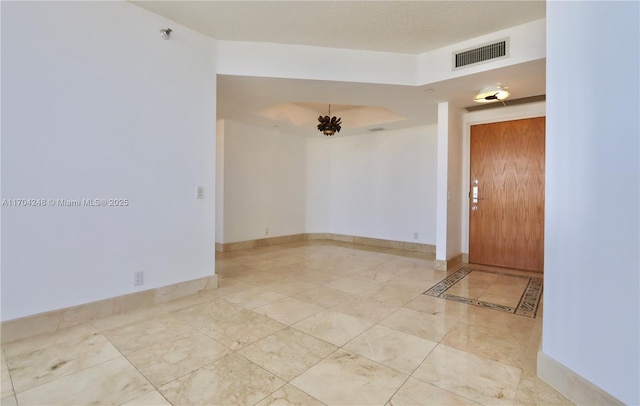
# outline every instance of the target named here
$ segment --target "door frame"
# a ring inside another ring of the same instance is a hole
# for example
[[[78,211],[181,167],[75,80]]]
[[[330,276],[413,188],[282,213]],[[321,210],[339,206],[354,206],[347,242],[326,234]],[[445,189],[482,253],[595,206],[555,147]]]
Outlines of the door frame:
[[[462,204],[461,212],[462,220],[462,233],[461,231],[462,243],[463,261],[468,263],[469,253],[469,197],[468,199],[470,180],[470,147],[471,125],[491,123],[546,116],[546,101],[528,104],[469,112],[463,115],[462,161],[462,192],[461,190]]]

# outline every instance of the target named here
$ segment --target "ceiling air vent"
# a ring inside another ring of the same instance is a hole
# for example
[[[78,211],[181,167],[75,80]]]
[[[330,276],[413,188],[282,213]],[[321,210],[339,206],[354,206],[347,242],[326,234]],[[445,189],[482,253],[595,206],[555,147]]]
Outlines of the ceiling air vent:
[[[509,43],[508,38],[496,42],[487,44],[477,47],[460,51],[453,54],[453,70],[463,68],[483,62],[491,61],[502,58],[508,57],[508,51]]]

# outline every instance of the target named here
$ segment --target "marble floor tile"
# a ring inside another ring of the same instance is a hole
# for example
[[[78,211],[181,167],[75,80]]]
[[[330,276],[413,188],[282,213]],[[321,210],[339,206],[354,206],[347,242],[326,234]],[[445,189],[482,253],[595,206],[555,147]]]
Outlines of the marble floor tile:
[[[367,265],[359,264],[358,261],[352,260],[348,261],[341,261],[335,262],[329,265],[316,266],[311,269],[317,269],[326,272],[344,277],[351,275],[360,271],[367,268]],[[317,264],[319,265],[323,263]]]
[[[522,362],[521,367],[525,372],[537,373],[537,359],[538,353],[541,349],[542,333],[542,322],[541,318],[536,318],[536,322],[533,327],[524,353]]]
[[[404,307],[435,316],[461,317],[466,314],[469,307],[469,305],[441,298],[425,295],[420,295],[407,304]]]
[[[401,308],[381,321],[379,324],[405,333],[410,334],[435,342],[439,342],[450,330],[457,323],[458,319],[453,317],[449,317],[445,315],[433,315],[420,312],[415,310],[405,308]]]
[[[420,367],[414,372],[413,377],[425,382],[432,384],[478,403],[489,405],[509,405],[514,402],[522,370],[496,361],[490,360],[456,349],[440,344],[432,351]]]
[[[179,320],[196,328],[200,327],[218,319],[219,318],[226,318],[238,315],[246,311],[246,309],[239,305],[230,302],[222,298],[213,298],[207,302],[171,313],[171,316]]]
[[[479,284],[477,285],[463,280],[457,283],[448,289],[445,293],[471,299],[477,299],[487,290],[487,285],[483,284]]]
[[[374,269],[393,270],[401,272],[413,271],[415,270],[420,271],[424,271],[429,270],[433,271],[433,261],[427,260],[416,259],[404,257],[393,256],[391,260],[383,263],[374,267]]]
[[[147,321],[139,322],[115,329],[104,331],[103,333],[106,337],[122,354],[127,354],[157,344],[174,340],[180,337],[186,337],[193,333],[195,329],[185,323],[180,321],[173,317],[165,316],[160,316]]]
[[[295,324],[293,324],[293,327],[313,336],[321,339],[338,346],[343,345],[374,324],[372,322],[341,313],[329,310],[325,310]]]
[[[141,309],[114,315],[107,317],[93,320],[89,323],[94,327],[96,331],[101,332],[108,330],[116,329],[137,322],[146,321],[164,313],[155,306]]]
[[[158,344],[129,354],[125,357],[155,386],[158,387],[221,358],[231,352],[227,348],[200,332],[194,332],[190,336],[180,338],[176,340]]]
[[[266,271],[265,272],[269,274],[278,276],[281,280],[287,279],[288,278],[298,270],[300,269],[300,267],[296,265],[287,265],[285,266],[279,266],[275,268],[270,269]]]
[[[281,265],[277,262],[273,261],[269,259],[249,258],[245,264],[250,267],[262,271],[275,268]]]
[[[370,298],[390,306],[399,307],[403,306],[418,296],[422,294],[422,291],[410,288],[396,286],[386,285],[380,287],[373,293],[367,296]]]
[[[326,272],[319,271],[303,268],[297,272],[290,275],[290,277],[296,279],[315,284],[320,285],[331,282],[332,281],[341,278],[341,276],[333,274]]]
[[[340,276],[344,276],[349,273],[343,273],[339,271],[335,272],[330,272],[338,267],[340,263],[339,259],[326,258],[321,254],[312,254],[305,259],[300,264],[303,268],[313,270],[329,273],[333,275]],[[357,270],[351,270],[351,273],[358,271]]]
[[[155,390],[127,402],[120,406],[173,406],[169,402],[161,393]]]
[[[353,297],[355,298],[339,304],[332,307],[333,310],[376,323],[389,315],[398,309],[398,307],[385,303],[383,303],[371,298],[359,297]]]
[[[396,256],[378,252],[378,247],[369,247],[373,249],[370,251],[359,250],[355,251],[353,257],[343,262],[346,264],[353,264],[353,267],[363,269],[368,268],[372,268],[389,262],[398,258]]]
[[[413,378],[409,378],[388,403],[387,406],[406,406],[427,405],[450,406],[477,406],[479,404],[433,385],[423,382]]]
[[[478,326],[471,326],[463,322],[458,322],[441,341],[442,344],[486,358],[521,368],[524,355],[528,342],[528,337],[524,338],[507,332],[499,331]]]
[[[552,405],[567,406],[574,405],[571,401],[541,380],[534,374],[530,372],[523,372],[514,404],[517,406],[523,406]]]
[[[475,306],[469,306],[466,314],[459,319],[469,325],[482,327],[516,335],[525,339],[530,336],[532,330],[536,319],[528,317],[514,315],[509,313],[494,310]]]
[[[290,325],[306,318],[325,309],[324,307],[290,297],[286,297],[253,309],[257,313],[262,314],[283,324]]]
[[[237,354],[230,354],[213,363],[175,380],[159,388],[160,392],[174,405],[253,405],[285,385],[284,381]]]
[[[337,349],[337,347],[333,345],[292,328],[287,328],[265,338],[238,351],[242,355],[283,379],[289,381]]]
[[[286,253],[279,252],[279,253],[270,257],[269,260],[281,266],[289,266],[298,264],[302,262],[302,258],[295,256],[291,255],[287,255]]]
[[[282,294],[288,296],[289,296],[320,286],[314,283],[311,283],[288,277],[280,280],[276,282],[264,285],[264,287],[271,290]]]
[[[224,296],[224,299],[230,302],[245,307],[243,308],[252,309],[285,297],[287,296],[262,287],[256,287],[254,288]]]
[[[291,385],[287,384],[261,401],[256,404],[256,406],[322,406],[325,404],[303,392]]]
[[[324,286],[319,286],[319,287],[302,292],[301,292],[293,297],[312,303],[325,307],[331,307],[354,298],[357,296],[342,291]]]
[[[123,357],[120,357],[83,370],[25,391],[17,393],[18,404],[22,406],[37,405],[61,405],[65,406],[72,405],[108,405],[121,404],[154,390],[153,386]]]
[[[0,398],[0,405],[5,406],[16,406],[18,405],[16,397],[13,395],[9,396]]]
[[[335,280],[324,285],[324,286],[335,289],[340,290],[352,294],[362,296],[367,296],[375,292],[380,288],[380,284],[351,277],[344,277],[339,279]]]
[[[483,294],[478,297],[479,302],[480,301],[506,306],[516,308],[520,301],[520,296],[517,297],[501,295],[502,294],[489,294],[486,290]]]
[[[485,294],[490,295],[496,295],[510,297],[515,297],[520,298],[526,289],[528,280],[524,280],[524,283],[519,283],[512,285],[508,285],[497,283],[497,282],[490,285],[485,292]]]
[[[432,266],[422,268],[416,268],[410,269],[405,271],[402,276],[411,279],[422,280],[428,283],[430,287],[436,284],[445,278],[446,276],[445,272],[437,271],[433,270]]]
[[[365,280],[370,281],[376,283],[380,283],[385,282],[398,276],[404,273],[404,271],[396,269],[392,267],[389,268],[383,267],[384,264],[377,267],[365,269],[352,274],[351,277]]]
[[[120,352],[102,335],[93,335],[77,341],[68,341],[8,358],[7,362],[15,392],[20,392],[74,373],[90,367],[121,356]]]
[[[407,379],[407,375],[347,351],[340,349],[335,352],[290,382],[293,385],[328,405],[384,405]]]
[[[245,275],[256,270],[248,266],[242,264],[232,263],[228,263],[224,261],[216,261],[216,273],[219,277],[230,278],[234,278],[240,276]]]
[[[2,344],[3,353],[8,357],[12,357],[42,349],[46,347],[74,340],[80,340],[91,336],[98,332],[98,329],[90,323],[85,323],[80,325],[64,329],[49,333],[38,335],[9,343]]]
[[[3,356],[0,360],[0,369],[1,373],[0,378],[0,399],[14,395],[13,384],[12,384],[10,375],[6,360],[4,356],[4,352],[2,352]]]
[[[429,282],[419,279],[410,278],[403,275],[391,279],[387,281],[386,286],[391,286],[396,287],[403,288],[416,294],[422,294],[433,285]]]
[[[79,405],[89,404],[136,405],[314,405],[331,404],[358,405],[474,405],[568,405],[572,403],[535,376],[542,333],[542,302],[534,319],[422,294],[454,271],[433,271],[433,254],[374,247],[339,241],[309,240],[216,254],[218,288],[47,334],[3,344],[1,356],[2,404]],[[527,279],[501,273],[473,272],[456,286],[465,294],[493,301],[518,299]],[[24,389],[13,389],[12,378]]]
[[[193,306],[200,304],[205,303],[210,300],[210,296],[206,294],[204,290],[195,294],[174,299],[153,306],[153,308],[160,311],[160,314],[177,311]]]
[[[200,331],[232,350],[237,350],[257,341],[286,327],[287,326],[260,314],[245,310],[239,314],[227,317],[220,317],[213,321],[205,325],[201,326]]]
[[[255,287],[248,283],[243,282],[235,278],[223,276],[218,278],[218,287],[215,289],[211,289],[203,292],[204,295],[215,297],[219,297],[249,289]]]
[[[474,271],[467,275],[462,281],[465,282],[472,283],[479,286],[484,285],[488,287],[489,286],[499,280],[501,274],[488,272]]]
[[[277,275],[268,272],[264,272],[254,271],[256,272],[251,272],[244,275],[237,276],[233,279],[239,280],[238,281],[256,286],[263,286],[267,284],[276,282],[282,278]]]
[[[395,369],[406,374],[411,374],[422,362],[438,343],[381,326],[375,325],[358,336],[344,346],[343,348],[357,354]]]

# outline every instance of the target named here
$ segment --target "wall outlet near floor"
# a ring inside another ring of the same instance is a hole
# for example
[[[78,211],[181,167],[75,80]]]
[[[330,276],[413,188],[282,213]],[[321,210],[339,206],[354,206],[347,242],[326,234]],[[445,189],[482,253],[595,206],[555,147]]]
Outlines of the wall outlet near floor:
[[[267,228],[265,228],[265,235],[266,237],[269,233],[269,229]]]
[[[419,237],[419,233],[418,232],[414,232],[414,238],[416,241]]]
[[[141,271],[137,272],[135,272],[134,277],[134,286],[138,286],[143,285],[144,281],[144,279],[143,272]]]

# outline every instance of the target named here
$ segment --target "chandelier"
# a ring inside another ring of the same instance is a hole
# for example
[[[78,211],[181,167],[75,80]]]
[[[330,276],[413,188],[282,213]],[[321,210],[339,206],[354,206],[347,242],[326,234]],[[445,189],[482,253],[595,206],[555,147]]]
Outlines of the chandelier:
[[[318,119],[319,123],[317,126],[318,130],[322,132],[325,136],[331,136],[335,134],[335,132],[340,132],[341,128],[341,119],[335,116],[331,117],[330,105],[329,103],[328,115],[324,116],[319,116]]]

